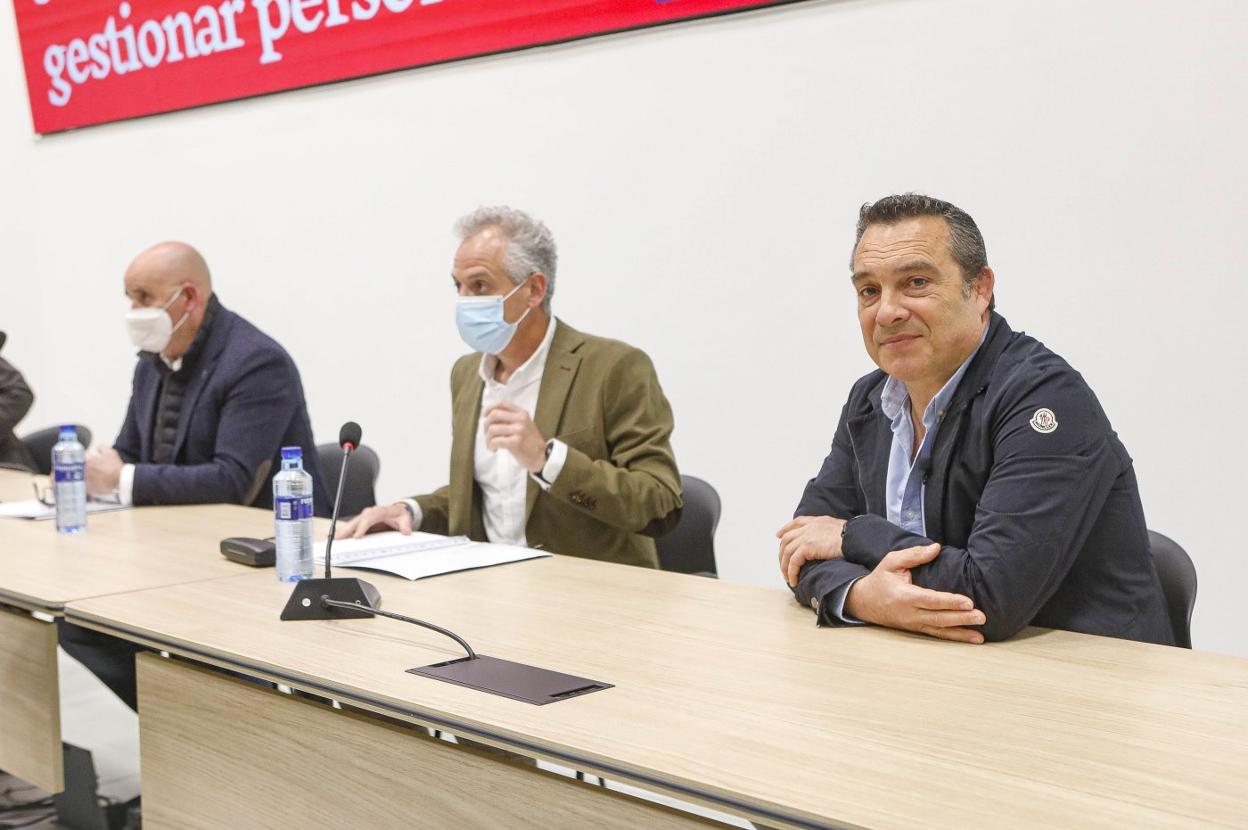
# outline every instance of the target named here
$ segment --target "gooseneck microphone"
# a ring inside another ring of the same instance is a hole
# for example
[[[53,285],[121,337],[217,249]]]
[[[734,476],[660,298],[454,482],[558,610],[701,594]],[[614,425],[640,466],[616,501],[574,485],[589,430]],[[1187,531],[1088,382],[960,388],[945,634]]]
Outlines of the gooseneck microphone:
[[[347,422],[340,430],[339,443],[343,451],[342,462],[326,548],[324,577],[298,581],[281,615],[281,620],[301,620],[370,617],[381,606],[380,592],[370,583],[354,577],[332,578],[332,548],[350,456],[358,448],[362,435],[362,428],[356,422]]]
[[[332,549],[341,503],[347,469],[351,453],[358,449],[362,436],[362,429],[358,423],[352,421],[346,423],[341,427],[338,440],[343,452],[338,483],[332,515],[329,535],[326,546],[324,575],[327,580],[332,577]]]
[[[380,594],[374,586],[357,578],[332,577],[332,547],[350,456],[359,447],[362,431],[358,424],[349,421],[340,431],[339,442],[343,452],[340,474],[326,547],[324,577],[305,579],[297,582],[281,614],[281,620],[321,620],[363,618],[381,616],[426,628],[452,639],[464,649],[467,656],[407,670],[412,674],[538,705],[555,702],[612,687],[605,683],[484,655],[478,655],[467,641],[450,630],[426,621],[380,609]]]

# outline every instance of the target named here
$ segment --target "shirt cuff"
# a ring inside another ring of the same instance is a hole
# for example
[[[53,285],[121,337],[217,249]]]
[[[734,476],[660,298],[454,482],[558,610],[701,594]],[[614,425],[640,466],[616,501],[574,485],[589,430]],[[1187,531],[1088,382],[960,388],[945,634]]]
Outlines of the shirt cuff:
[[[412,518],[412,531],[420,530],[419,529],[423,521],[423,512],[418,502],[413,499],[402,499],[396,503],[406,505],[411,512]]]
[[[566,462],[568,451],[568,446],[557,439],[551,439],[551,450],[545,464],[539,474],[529,474],[545,492],[549,490],[560,474]]]
[[[135,465],[127,463],[123,465],[119,476],[118,493],[119,504],[123,506],[133,506],[133,489],[135,470]]]
[[[850,588],[862,577],[858,577],[835,590],[824,601],[823,606],[829,617],[834,618],[843,623],[854,625],[863,625],[868,624],[852,616],[845,611],[845,604]]]

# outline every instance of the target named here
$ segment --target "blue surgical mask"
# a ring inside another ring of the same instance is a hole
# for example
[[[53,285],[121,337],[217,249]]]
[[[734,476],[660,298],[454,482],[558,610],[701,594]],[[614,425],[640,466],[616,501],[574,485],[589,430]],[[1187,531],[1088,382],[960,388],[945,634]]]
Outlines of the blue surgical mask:
[[[505,296],[495,295],[476,297],[462,297],[458,299],[456,309],[456,324],[462,339],[473,350],[493,355],[497,354],[507,347],[519,326],[531,309],[527,309],[515,323],[506,323],[504,315],[504,303],[525,284],[521,283]]]

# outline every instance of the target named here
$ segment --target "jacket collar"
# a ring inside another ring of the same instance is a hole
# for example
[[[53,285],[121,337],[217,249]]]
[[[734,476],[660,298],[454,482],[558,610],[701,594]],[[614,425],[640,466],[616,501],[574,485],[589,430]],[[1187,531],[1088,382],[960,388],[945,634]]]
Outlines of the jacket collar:
[[[861,485],[866,496],[868,512],[886,516],[886,483],[890,449],[893,438],[891,423],[882,406],[881,397],[888,375],[878,369],[870,378],[865,403],[847,421]],[[954,422],[971,400],[986,390],[1001,354],[1013,339],[1014,333],[1003,317],[993,311],[985,338],[962,378],[947,409],[948,417],[936,437],[937,445],[933,449],[937,464],[948,459],[948,453],[941,450],[957,437]],[[928,514],[929,532],[938,519],[929,509]],[[929,497],[938,498],[940,493],[928,491]]]
[[[535,410],[534,423],[541,435],[548,439],[555,437],[558,433],[571,388],[581,364],[581,356],[578,352],[586,339],[584,335],[561,321],[556,319],[556,329],[550,348]],[[537,483],[530,478],[526,492],[525,527],[535,505],[539,489]]]
[[[950,405],[950,410],[960,407],[987,389],[1001,354],[1013,339],[1015,334],[1005,319],[994,311],[991,315],[988,332],[983,343],[971,363],[961,381]]]
[[[170,363],[158,352],[139,351],[139,358],[149,361],[155,367],[160,377],[164,378],[182,371],[192,369],[210,338],[214,323],[222,307],[215,294],[210,296],[199,328],[185,354]]]
[[[229,335],[233,322],[233,317],[213,295],[209,300],[208,312],[211,316],[207,326],[201,328],[180,371],[189,373],[185,394],[174,443],[174,457],[179,453],[188,435],[192,417],[199,399],[214,371],[221,355],[229,341]]]
[[[1013,338],[1014,332],[1003,317],[994,311],[990,314],[989,327],[983,341],[957,387],[949,406],[952,409],[968,401],[986,388],[1000,356]],[[881,397],[889,376],[881,370],[877,370],[866,398],[870,413],[877,413],[884,416]],[[864,411],[862,415],[870,414]]]
[[[581,357],[577,352],[585,341],[585,335],[556,319],[556,330],[550,345],[535,412],[534,423],[545,437],[553,437],[557,432],[571,386],[580,365]]]

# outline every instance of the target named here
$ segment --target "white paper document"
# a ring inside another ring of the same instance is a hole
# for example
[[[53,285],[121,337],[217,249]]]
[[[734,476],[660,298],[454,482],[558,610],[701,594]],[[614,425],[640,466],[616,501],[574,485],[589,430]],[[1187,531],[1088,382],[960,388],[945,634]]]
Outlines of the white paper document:
[[[367,535],[361,538],[336,540],[333,546],[333,563],[335,567],[354,568],[383,571],[413,580],[460,571],[549,556],[550,554],[524,547],[474,542],[463,536],[449,537],[417,531],[405,536],[395,530]],[[320,540],[315,545],[316,562],[323,565],[325,554],[325,540]]]
[[[46,505],[35,499],[7,502],[0,503],[0,518],[15,518],[39,520],[47,520],[55,517],[55,507]],[[88,514],[128,509],[128,506],[116,502],[102,501],[96,501],[88,499],[86,506]]]

